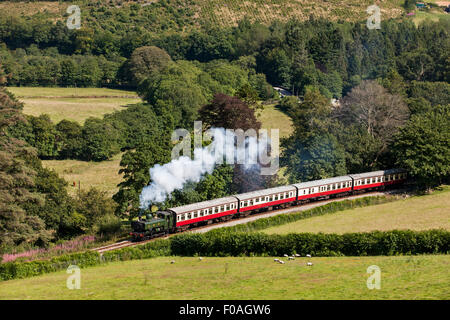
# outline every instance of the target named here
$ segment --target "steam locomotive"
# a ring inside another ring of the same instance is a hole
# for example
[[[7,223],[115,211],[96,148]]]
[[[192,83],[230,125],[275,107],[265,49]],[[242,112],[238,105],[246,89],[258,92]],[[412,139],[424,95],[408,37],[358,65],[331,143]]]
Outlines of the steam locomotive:
[[[261,190],[177,207],[153,213],[147,210],[135,221],[130,222],[132,230],[130,234],[135,242],[182,231],[199,226],[246,216],[251,214],[274,209],[279,209],[302,204],[307,202],[327,199],[335,197],[342,197],[367,191],[380,190],[390,186],[405,183],[408,173],[402,169],[391,169],[343,176],[294,184]]]

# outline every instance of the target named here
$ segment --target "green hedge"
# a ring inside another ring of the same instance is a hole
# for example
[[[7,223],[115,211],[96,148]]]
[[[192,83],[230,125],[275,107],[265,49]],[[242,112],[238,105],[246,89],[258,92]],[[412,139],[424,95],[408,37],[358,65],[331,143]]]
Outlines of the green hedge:
[[[8,280],[29,277],[66,269],[71,265],[76,265],[81,268],[93,266],[98,264],[100,260],[100,256],[97,252],[91,251],[86,251],[88,252],[63,255],[47,260],[42,260],[27,262],[11,262],[0,264],[0,280]]]
[[[384,232],[377,231],[368,233],[326,234],[321,233],[317,234],[306,233],[282,235],[269,235],[261,233],[227,233],[182,234],[171,238],[171,250],[173,255],[188,256],[200,255],[205,256],[279,256],[296,253],[302,255],[311,254],[317,256],[365,256],[413,254],[445,254],[449,252],[450,232],[444,230],[412,231],[408,230],[404,231],[395,230]]]
[[[380,204],[391,202],[396,200],[399,198],[392,196],[373,196],[369,197],[365,197],[351,200],[346,200],[333,202],[307,210],[289,214],[282,214],[266,218],[262,218],[248,223],[218,229],[214,229],[208,232],[209,233],[238,232],[248,232],[261,230],[280,225],[285,224],[312,217],[333,213],[344,210]]]
[[[171,255],[170,242],[166,240],[158,240],[144,245],[107,252],[102,255],[94,251],[89,251],[85,252],[58,256],[48,260],[40,260],[28,262],[12,262],[0,264],[0,281],[30,277],[67,269],[71,265],[76,265],[81,268],[89,267],[113,261],[124,261],[138,259],[144,259],[158,256]]]

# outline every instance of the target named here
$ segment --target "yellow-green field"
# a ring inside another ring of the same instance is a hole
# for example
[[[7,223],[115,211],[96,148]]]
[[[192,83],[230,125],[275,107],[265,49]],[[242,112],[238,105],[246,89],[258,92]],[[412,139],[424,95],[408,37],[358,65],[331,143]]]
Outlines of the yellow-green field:
[[[170,300],[187,299],[370,299],[449,299],[450,268],[450,256],[442,255],[433,256],[357,257],[298,258],[283,265],[275,263],[271,257],[205,258],[201,261],[197,258],[189,257],[164,257],[142,260],[115,263],[81,270],[81,288],[77,290],[68,290],[66,284],[68,275],[65,271],[27,279],[0,282],[0,299],[166,299]],[[375,265],[381,269],[381,289],[368,290],[366,283],[368,278],[367,267]],[[311,261],[314,266],[306,266],[306,261]],[[172,265],[171,260],[176,260]]]
[[[268,130],[268,134],[270,135],[270,129],[278,129],[279,131],[280,138],[284,137],[288,137],[293,132],[293,128],[292,119],[284,113],[275,107],[275,105],[265,105],[263,110],[259,116],[258,115],[258,119],[262,124],[262,128]]]
[[[442,191],[435,191],[433,194],[424,196],[416,196],[403,200],[388,203],[349,210],[342,211],[332,214],[314,217],[266,229],[262,231],[271,234],[282,234],[304,232],[310,232],[315,233],[319,232],[328,233],[365,232],[377,230],[409,229],[414,230],[442,229],[450,230],[450,186],[445,186]]]
[[[45,113],[50,115],[51,119],[55,122],[65,119],[77,121],[81,123],[90,116],[99,117],[119,109],[128,104],[140,102],[140,99],[128,98],[117,98],[124,96],[134,96],[136,92],[98,88],[55,88],[12,87],[8,88],[24,103],[24,113],[36,116]],[[75,195],[80,180],[82,189],[94,187],[107,192],[112,196],[117,190],[117,184],[122,181],[122,176],[118,174],[120,167],[121,154],[115,156],[110,160],[102,162],[88,162],[73,160],[53,160],[43,161],[44,166],[55,170],[58,174],[69,182],[68,192]],[[280,138],[289,135],[292,131],[292,123],[291,119],[272,105],[266,106],[260,116],[264,129],[280,129]],[[63,98],[71,95],[78,96],[108,96],[108,98]],[[76,181],[76,187],[71,186]],[[37,96],[46,98],[32,98]]]
[[[440,9],[434,9],[428,12],[424,11],[416,11],[413,20],[416,25],[418,25],[422,22],[426,20],[430,20],[434,22],[436,22],[440,20],[444,20],[449,21],[450,19],[450,14],[448,14],[442,10]]]
[[[141,99],[137,97],[135,92],[101,88],[54,88],[32,87],[9,87],[8,90],[15,94],[18,99],[24,103],[24,113],[29,115],[38,116],[42,114],[48,114],[52,121],[56,123],[64,119],[75,121],[83,124],[86,119],[90,117],[101,117],[106,114],[119,110],[127,105],[141,102]]]
[[[95,187],[100,190],[105,191],[111,196],[118,190],[117,186],[122,180],[122,175],[118,175],[122,154],[118,154],[110,160],[99,162],[88,162],[73,160],[52,160],[42,161],[44,167],[53,169],[64,179],[69,182],[68,190],[71,195],[75,194],[78,189],[79,180],[81,183],[81,187],[84,191],[91,187]],[[76,182],[76,187],[73,187],[73,182]]]

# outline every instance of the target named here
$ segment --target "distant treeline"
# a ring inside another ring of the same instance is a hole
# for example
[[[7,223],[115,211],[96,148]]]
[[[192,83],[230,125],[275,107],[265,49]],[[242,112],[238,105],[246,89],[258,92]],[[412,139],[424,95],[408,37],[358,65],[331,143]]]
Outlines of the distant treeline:
[[[245,62],[258,73],[264,73],[271,84],[284,86],[299,94],[304,94],[305,85],[318,85],[323,94],[330,97],[340,97],[363,79],[372,79],[385,76],[389,70],[395,69],[407,81],[449,81],[448,61],[450,48],[448,31],[449,23],[424,22],[418,28],[410,21],[383,21],[380,30],[369,30],[363,23],[331,22],[325,20],[293,21],[286,23],[275,23],[270,26],[253,24],[246,20],[241,21],[237,27],[224,29],[212,28],[195,31],[185,35],[178,33],[156,35],[153,31],[130,29],[130,25],[120,20],[113,23],[107,16],[98,27],[84,27],[79,30],[69,30],[63,22],[54,23],[38,16],[19,18],[0,15],[0,55],[7,73],[12,73],[9,85],[86,86],[113,85],[118,86],[133,85],[128,76],[130,72],[127,61],[136,49],[145,46],[156,46],[165,50],[173,60],[184,60],[205,62],[217,59]],[[126,7],[123,14],[133,9]]]

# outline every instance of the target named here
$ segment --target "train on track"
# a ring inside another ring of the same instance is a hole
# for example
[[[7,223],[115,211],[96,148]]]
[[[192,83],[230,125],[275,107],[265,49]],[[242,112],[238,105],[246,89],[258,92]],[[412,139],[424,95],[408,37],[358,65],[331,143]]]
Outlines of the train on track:
[[[369,191],[382,190],[393,185],[403,184],[407,178],[407,172],[402,169],[385,170],[355,174],[294,184],[261,190],[177,207],[162,211],[158,211],[152,214],[148,209],[144,219],[141,214],[138,221],[132,221],[131,224],[133,241],[139,241],[178,232],[208,224],[227,221],[233,218],[238,218],[265,211],[299,205],[313,201],[323,200],[336,197],[343,197]]]

